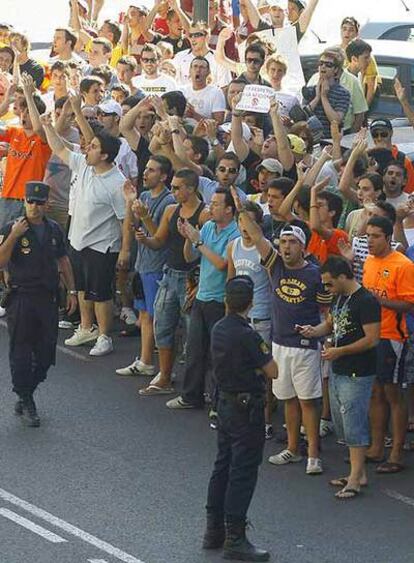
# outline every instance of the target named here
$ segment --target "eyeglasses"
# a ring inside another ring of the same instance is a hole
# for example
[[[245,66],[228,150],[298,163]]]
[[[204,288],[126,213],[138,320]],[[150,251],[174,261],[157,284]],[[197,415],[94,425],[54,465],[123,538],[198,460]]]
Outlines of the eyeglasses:
[[[336,65],[336,63],[330,61],[320,60],[318,64],[320,68],[321,67],[324,66],[328,68],[334,68]]]
[[[220,166],[216,169],[220,172],[223,173],[229,172],[228,173],[232,174],[236,174],[238,173],[238,169],[231,167]]]
[[[249,64],[259,65],[263,64],[263,63],[262,59],[253,58],[247,57],[246,59],[246,63]]]
[[[389,134],[388,131],[383,131],[375,130],[377,131],[373,131],[371,134],[373,138],[387,138]]]
[[[191,38],[199,38],[207,36],[205,32],[192,32],[194,33],[190,33],[189,36]]]
[[[46,202],[42,201],[35,200],[31,199],[26,199],[27,204],[32,205],[36,204],[37,206],[41,206],[45,205]]]
[[[157,61],[157,59],[155,58],[145,58],[141,57],[141,61],[147,63],[156,63]]]

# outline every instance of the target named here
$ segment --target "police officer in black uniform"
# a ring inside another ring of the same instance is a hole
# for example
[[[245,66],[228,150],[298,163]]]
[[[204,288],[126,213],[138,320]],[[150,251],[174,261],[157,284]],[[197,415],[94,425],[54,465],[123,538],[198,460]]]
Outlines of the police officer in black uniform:
[[[262,461],[265,433],[264,405],[266,388],[265,377],[277,379],[277,367],[268,348],[259,335],[249,326],[247,315],[252,306],[254,284],[249,276],[236,276],[227,282],[225,294],[226,316],[215,324],[211,338],[212,361],[218,389],[218,452],[208,490],[207,507],[207,527],[203,542],[203,549],[214,549],[224,546],[224,558],[248,561],[268,561],[269,552],[257,548],[248,541],[245,534],[246,516],[257,481],[258,468]]]
[[[9,359],[13,386],[13,390],[19,397],[15,407],[15,414],[23,416],[29,426],[36,427],[40,425],[33,394],[39,383],[46,378],[48,368],[55,363],[55,356],[58,327],[58,290],[60,273],[68,292],[68,312],[76,310],[77,302],[71,265],[66,253],[63,232],[57,223],[45,217],[45,206],[48,198],[49,186],[41,182],[28,182],[25,187],[25,216],[7,224],[0,232],[0,268],[8,267],[8,283],[3,299],[7,312],[7,320],[9,335]]]

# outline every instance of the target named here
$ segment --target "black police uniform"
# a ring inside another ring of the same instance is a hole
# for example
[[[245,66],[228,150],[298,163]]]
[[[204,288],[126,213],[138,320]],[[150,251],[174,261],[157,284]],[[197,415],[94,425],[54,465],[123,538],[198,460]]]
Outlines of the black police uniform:
[[[9,273],[8,292],[6,300],[7,320],[9,335],[9,358],[14,392],[22,399],[32,395],[39,383],[45,379],[50,366],[54,364],[58,330],[58,293],[59,277],[57,260],[66,255],[66,251],[63,232],[57,223],[45,218],[42,225],[38,226],[29,223],[29,228],[16,242],[9,262],[7,266]],[[0,243],[4,242],[10,234],[13,225],[11,221],[0,232]]]
[[[264,413],[266,385],[264,376],[260,369],[271,361],[272,355],[260,335],[253,330],[246,319],[237,314],[230,314],[216,323],[212,332],[211,343],[212,361],[218,388],[218,452],[208,489],[207,508],[207,530],[224,528],[224,522],[241,526],[243,535],[247,512],[257,482],[258,468],[262,461],[265,436],[265,424]],[[204,548],[220,547],[220,540],[212,546],[205,535]]]

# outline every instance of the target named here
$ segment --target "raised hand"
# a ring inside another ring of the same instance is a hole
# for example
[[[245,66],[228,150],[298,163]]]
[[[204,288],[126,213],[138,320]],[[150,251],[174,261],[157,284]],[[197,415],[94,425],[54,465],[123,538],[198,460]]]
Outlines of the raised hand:
[[[224,27],[220,32],[218,38],[223,40],[226,41],[232,37],[233,33],[233,29],[230,27]]]
[[[28,73],[23,73],[21,77],[21,82],[22,86],[25,96],[33,95],[34,92],[35,94],[36,88],[33,79]]]
[[[39,116],[40,121],[43,127],[49,126],[53,126],[52,115],[49,111],[49,113],[45,113]]]
[[[130,181],[132,180],[127,179],[124,184],[123,187],[123,192],[124,198],[127,204],[130,204],[136,200],[137,194],[137,193],[135,185]]]
[[[351,243],[342,238],[338,240],[338,248],[342,256],[347,260],[352,263],[354,258],[354,255]]]
[[[395,78],[394,83],[394,90],[397,97],[400,103],[406,101],[406,91],[405,89],[398,78]]]
[[[135,199],[135,200],[132,205],[132,209],[134,216],[138,219],[144,219],[148,217],[149,215],[149,210],[148,206],[139,199]]]
[[[11,229],[11,233],[16,239],[20,237],[29,229],[29,225],[27,220],[23,217],[19,217],[21,218],[16,219]]]
[[[230,189],[231,194],[233,198],[235,205],[236,208],[238,212],[242,211],[243,207],[243,205],[237,192],[236,188],[233,186],[231,186]]]
[[[82,101],[81,95],[73,91],[70,91],[68,95],[70,102],[70,103],[75,114],[80,112],[81,111]]]

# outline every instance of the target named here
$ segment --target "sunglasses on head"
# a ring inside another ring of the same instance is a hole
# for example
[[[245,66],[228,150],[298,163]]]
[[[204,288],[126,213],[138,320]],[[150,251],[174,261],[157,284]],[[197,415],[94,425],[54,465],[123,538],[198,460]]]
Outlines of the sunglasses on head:
[[[389,134],[388,131],[382,130],[383,131],[378,130],[374,130],[371,134],[373,138],[387,138]]]
[[[231,174],[236,174],[238,173],[238,169],[231,167],[219,166],[218,169],[219,172],[224,173],[228,172]]]
[[[46,202],[42,201],[40,201],[32,199],[28,198],[30,199],[26,199],[27,204],[33,205],[34,204],[41,206],[45,205]]]
[[[191,38],[199,38],[207,36],[205,32],[192,32],[194,33],[190,33],[189,36]]]
[[[319,64],[319,68],[320,67],[324,66],[328,68],[333,68],[337,65],[334,62],[330,61],[320,60],[318,64]]]

